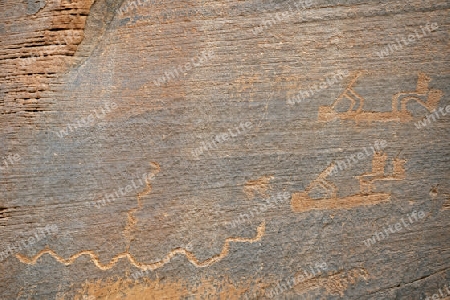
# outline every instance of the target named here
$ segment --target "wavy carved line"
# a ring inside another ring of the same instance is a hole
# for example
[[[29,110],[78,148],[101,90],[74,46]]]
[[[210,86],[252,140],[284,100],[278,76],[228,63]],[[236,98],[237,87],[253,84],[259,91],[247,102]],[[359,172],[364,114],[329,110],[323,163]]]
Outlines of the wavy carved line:
[[[142,197],[150,193],[152,189],[152,186],[147,177],[145,180],[146,184],[145,190],[137,195],[137,207],[130,209],[127,215],[127,223],[124,229],[123,234],[126,240],[127,240],[127,244],[126,251],[128,251],[130,247],[131,243],[132,237],[133,232],[137,224],[137,220],[134,214],[143,207],[142,201]],[[150,165],[156,170],[152,173],[155,177],[159,173],[161,169],[159,164],[155,162],[150,162]]]
[[[98,256],[93,250],[85,250],[73,255],[68,259],[64,259],[51,249],[47,248],[42,250],[31,259],[21,254],[16,254],[16,256],[22,263],[34,265],[40,257],[47,253],[59,262],[66,265],[71,265],[75,260],[84,255],[88,255],[97,267],[102,270],[107,270],[111,268],[122,258],[128,258],[131,264],[142,270],[155,270],[170,262],[173,257],[179,254],[183,254],[192,264],[199,268],[209,266],[221,260],[228,255],[230,242],[247,242],[252,243],[260,241],[265,232],[265,224],[264,220],[257,229],[257,235],[253,238],[247,238],[231,237],[226,239],[222,251],[218,254],[210,258],[203,261],[198,260],[193,253],[183,248],[176,248],[166,255],[166,257],[159,261],[149,264],[140,263],[128,252],[129,244],[125,252],[120,253],[113,257],[108,264],[101,264]],[[142,208],[142,197],[150,193],[152,189],[151,183],[146,178],[146,186],[145,190],[137,195],[137,207],[132,209],[128,213],[128,221],[124,231],[126,237],[128,237],[128,245],[131,241],[131,233],[138,222],[134,216],[135,212]],[[160,166],[155,162],[151,162],[152,167],[156,169],[155,175],[160,172]]]
[[[102,270],[106,270],[111,269],[121,258],[128,258],[131,264],[142,270],[155,270],[170,262],[173,257],[179,254],[183,254],[192,264],[199,268],[206,267],[218,262],[228,255],[229,252],[230,242],[241,243],[247,242],[252,243],[260,241],[265,232],[265,220],[258,227],[256,236],[253,238],[249,238],[231,237],[226,239],[221,252],[214,256],[203,261],[199,261],[193,253],[183,248],[177,248],[168,253],[165,258],[155,263],[147,264],[140,263],[128,252],[119,253],[114,257],[111,260],[108,264],[101,264],[97,254],[90,250],[85,250],[73,255],[68,260],[61,257],[52,250],[48,248],[41,251],[31,259],[21,254],[16,254],[16,258],[23,263],[32,265],[36,264],[38,259],[45,254],[48,254],[64,265],[70,265],[78,258],[84,255],[89,255],[91,259],[98,268]]]

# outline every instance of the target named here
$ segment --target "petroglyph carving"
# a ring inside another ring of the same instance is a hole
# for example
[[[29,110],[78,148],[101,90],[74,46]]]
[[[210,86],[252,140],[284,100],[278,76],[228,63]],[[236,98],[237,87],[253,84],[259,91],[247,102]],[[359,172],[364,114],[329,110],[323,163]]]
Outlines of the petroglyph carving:
[[[142,270],[154,270],[159,268],[170,262],[172,258],[179,254],[185,256],[194,265],[199,268],[203,267],[207,267],[221,260],[228,255],[231,242],[240,243],[246,242],[251,243],[260,241],[265,232],[265,222],[263,221],[257,229],[257,235],[253,238],[230,237],[225,239],[225,242],[220,253],[210,258],[200,262],[195,255],[190,251],[184,248],[178,247],[167,254],[162,260],[148,264],[138,262],[129,252],[130,244],[133,239],[132,234],[137,224],[137,220],[134,214],[139,210],[143,208],[142,197],[150,193],[152,189],[149,179],[146,179],[146,186],[145,190],[137,195],[137,207],[131,209],[127,215],[127,222],[123,234],[127,241],[127,246],[125,251],[116,255],[106,264],[101,263],[97,254],[91,250],[87,250],[81,251],[65,259],[48,247],[42,250],[31,259],[21,254],[16,254],[16,256],[22,263],[34,265],[42,255],[47,254],[53,257],[59,262],[66,265],[70,265],[78,258],[84,255],[89,255],[95,266],[102,270],[106,270],[111,269],[121,258],[127,258],[132,265]],[[154,170],[149,177],[153,177],[160,172],[160,168],[159,164],[155,162],[150,163]]]
[[[16,257],[23,263],[32,265],[36,264],[38,259],[45,254],[47,254],[53,257],[59,262],[65,265],[70,265],[78,258],[84,255],[88,255],[98,269],[105,270],[111,269],[121,258],[127,258],[132,265],[142,270],[149,270],[153,271],[163,266],[168,263],[177,255],[183,255],[195,266],[199,268],[207,267],[218,262],[228,255],[231,242],[240,243],[252,243],[260,241],[265,232],[265,222],[262,222],[257,229],[257,235],[253,238],[230,237],[226,239],[222,249],[220,253],[203,261],[199,261],[193,253],[183,248],[177,248],[168,253],[163,259],[157,262],[146,264],[136,261],[134,257],[127,251],[120,253],[113,257],[109,263],[105,264],[101,263],[97,254],[90,250],[82,251],[71,256],[67,259],[64,259],[52,250],[48,248],[42,250],[32,258],[29,258],[21,254],[16,254]]]
[[[387,156],[382,153],[375,153],[372,163],[372,172],[354,177],[359,179],[360,187],[360,193],[342,198],[337,198],[337,187],[332,183],[325,179],[337,166],[333,163],[328,167],[302,192],[292,194],[291,204],[292,210],[296,212],[305,212],[311,210],[336,209],[349,209],[360,206],[374,205],[383,202],[390,201],[390,194],[379,192],[373,192],[373,186],[376,181],[405,180],[405,174],[404,165],[406,161],[396,158],[393,161],[393,170],[392,174],[385,174],[385,167]],[[312,191],[317,188],[325,190],[326,195],[324,198],[314,199],[309,196]]]
[[[448,198],[443,202],[442,209],[443,210],[450,210],[450,198]]]
[[[256,195],[259,195],[264,198],[268,197],[267,191],[270,187],[270,181],[275,177],[271,176],[264,176],[257,179],[258,180],[253,180],[247,181],[244,187],[244,192],[249,199],[254,199]]]
[[[428,85],[432,79],[425,74],[419,72],[417,86],[415,91],[403,92],[399,92],[392,97],[392,111],[388,112],[363,111],[364,98],[355,91],[353,87],[358,78],[361,76],[362,72],[358,72],[345,89],[332,105],[319,107],[318,120],[322,122],[329,122],[336,119],[347,120],[355,120],[355,122],[365,121],[370,122],[374,121],[383,122],[408,122],[412,120],[413,116],[407,109],[406,105],[411,101],[415,101],[430,112],[434,111],[443,95],[442,90],[430,89]],[[345,99],[350,100],[350,108],[345,112],[336,112],[336,106]]]
[[[142,197],[150,193],[152,189],[152,187],[150,183],[149,178],[145,178],[146,186],[145,190],[137,195],[137,207],[130,210],[127,214],[127,225],[126,225],[123,233],[127,241],[127,252],[130,247],[131,241],[133,238],[133,232],[137,224],[137,220],[134,215],[138,210],[142,209],[143,205],[142,204]],[[154,168],[154,170],[149,177],[152,178],[157,175],[160,171],[160,165],[154,161],[149,164]]]
[[[376,181],[405,180],[405,172],[404,165],[407,161],[397,158],[393,159],[393,170],[391,175],[385,175],[385,168],[387,157],[387,155],[383,153],[375,153],[372,162],[372,172],[356,176],[360,183],[360,190],[365,194],[371,194],[374,182]]]

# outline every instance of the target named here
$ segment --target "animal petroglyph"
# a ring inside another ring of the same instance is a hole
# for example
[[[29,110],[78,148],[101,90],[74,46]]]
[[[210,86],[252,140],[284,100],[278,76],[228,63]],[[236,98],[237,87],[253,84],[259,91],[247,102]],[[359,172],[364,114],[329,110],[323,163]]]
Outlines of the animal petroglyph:
[[[256,237],[252,238],[230,237],[225,239],[225,242],[220,253],[210,258],[203,261],[198,260],[196,256],[192,252],[180,247],[174,249],[165,256],[162,260],[148,264],[138,262],[129,252],[130,244],[133,239],[132,234],[137,224],[137,220],[134,214],[143,207],[142,201],[142,197],[150,193],[152,189],[152,187],[148,179],[146,179],[146,186],[145,190],[137,195],[137,207],[131,209],[127,215],[127,224],[124,230],[124,235],[127,240],[127,246],[125,251],[116,255],[106,264],[101,263],[98,256],[94,251],[88,250],[81,251],[65,259],[48,247],[42,250],[31,259],[21,254],[16,254],[16,256],[22,263],[34,265],[41,256],[48,254],[64,265],[70,265],[78,258],[85,255],[89,256],[97,268],[104,270],[110,269],[121,259],[126,258],[134,266],[142,270],[154,270],[159,268],[170,262],[172,258],[178,255],[183,255],[194,265],[199,268],[206,267],[218,262],[228,255],[231,242],[240,243],[252,243],[260,241],[265,232],[265,221],[262,222],[257,229]],[[150,162],[151,166],[155,169],[152,173],[153,176],[160,172],[160,165],[154,162]]]
[[[375,153],[372,163],[372,172],[356,176],[360,183],[360,193],[342,198],[337,198],[337,188],[333,183],[326,180],[326,178],[336,167],[334,162],[328,167],[313,181],[309,185],[303,192],[293,193],[291,203],[292,210],[296,212],[305,212],[311,210],[336,209],[349,209],[360,206],[374,205],[380,203],[390,201],[390,194],[372,191],[374,183],[377,181],[404,180],[405,174],[404,165],[406,161],[396,158],[393,161],[393,170],[392,174],[385,175],[385,167],[387,156],[382,153]],[[326,194],[325,198],[317,199],[310,198],[309,194],[317,188],[324,190]]]
[[[364,98],[353,89],[353,86],[362,73],[358,72],[340,96],[335,101],[332,105],[319,107],[318,120],[322,122],[329,122],[339,118],[342,120],[355,120],[355,122],[365,121],[370,122],[374,121],[381,122],[408,122],[412,120],[413,116],[407,109],[406,105],[411,101],[415,101],[430,112],[434,111],[443,95],[442,90],[430,89],[428,85],[431,80],[426,74],[419,73],[416,90],[407,92],[399,92],[392,97],[392,111],[388,112],[363,111]],[[343,112],[336,111],[336,106],[345,99],[350,100],[350,106],[347,111]]]

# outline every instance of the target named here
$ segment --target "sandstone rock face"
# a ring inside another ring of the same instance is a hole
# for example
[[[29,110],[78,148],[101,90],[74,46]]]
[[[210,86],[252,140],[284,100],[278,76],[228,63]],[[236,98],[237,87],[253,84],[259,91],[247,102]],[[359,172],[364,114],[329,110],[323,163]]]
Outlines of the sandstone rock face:
[[[450,297],[450,191],[449,180],[450,70],[448,1],[316,1],[96,0],[1,0],[0,13],[0,299],[444,299]]]

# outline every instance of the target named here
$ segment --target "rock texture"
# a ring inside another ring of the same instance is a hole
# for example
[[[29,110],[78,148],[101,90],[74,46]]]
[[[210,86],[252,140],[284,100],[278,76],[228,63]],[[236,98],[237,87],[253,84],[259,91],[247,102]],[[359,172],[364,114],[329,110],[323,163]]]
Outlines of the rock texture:
[[[449,2],[444,0],[422,1],[357,1],[319,0],[300,1],[112,0],[1,0],[0,9],[0,299],[418,299],[450,297],[449,166],[450,109]]]

